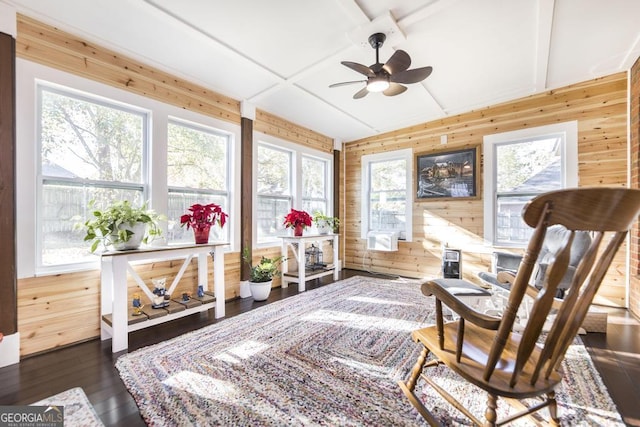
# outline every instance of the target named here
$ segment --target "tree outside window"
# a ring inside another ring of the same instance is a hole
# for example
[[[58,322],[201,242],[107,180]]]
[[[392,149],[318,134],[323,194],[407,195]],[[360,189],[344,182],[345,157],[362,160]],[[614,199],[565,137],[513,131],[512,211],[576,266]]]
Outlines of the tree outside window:
[[[180,225],[180,216],[187,212],[188,208],[195,203],[204,204],[214,203],[220,205],[224,212],[229,212],[229,154],[230,138],[227,134],[192,124],[173,121],[168,123],[167,179],[169,188],[168,207],[167,211],[168,223],[167,239],[172,243],[193,243],[193,232]],[[211,228],[211,240],[229,241],[229,227],[221,228],[217,225]]]
[[[113,201],[125,199],[136,205],[143,204],[146,191],[144,153],[147,135],[147,114],[101,100],[95,100],[64,91],[41,86],[39,90],[39,126],[41,186],[41,195],[38,206],[38,266],[51,266],[92,260],[96,258],[90,255],[82,231],[74,229],[74,225],[91,215],[88,208],[90,200],[95,200],[98,206],[105,206]]]

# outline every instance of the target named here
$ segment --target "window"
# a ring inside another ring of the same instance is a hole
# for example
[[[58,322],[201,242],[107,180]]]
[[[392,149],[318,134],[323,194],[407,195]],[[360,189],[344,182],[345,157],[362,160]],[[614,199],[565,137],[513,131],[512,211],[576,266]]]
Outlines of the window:
[[[329,202],[332,196],[332,155],[307,148],[265,135],[259,135],[254,154],[255,169],[255,190],[256,198],[254,214],[256,229],[256,243],[265,246],[282,243],[278,237],[287,233],[283,225],[284,218],[291,208],[307,211],[312,216],[317,210],[329,215],[333,215],[332,208]]]
[[[39,85],[38,90],[40,161],[40,173],[37,245],[38,266],[53,266],[73,262],[94,261],[95,257],[88,254],[83,231],[76,230],[73,225],[90,216],[89,202],[94,199],[98,206],[105,206],[115,200],[126,199],[139,206],[146,201],[147,188],[145,155],[147,144],[147,113],[109,101],[94,99],[68,91]]]
[[[541,127],[527,130],[487,136],[484,141],[485,167],[485,236],[496,246],[525,246],[533,230],[523,222],[521,215],[524,205],[535,196],[548,191],[577,186],[577,122],[570,122],[562,124]]]
[[[284,229],[283,224],[284,217],[289,211],[293,205],[293,196],[291,179],[293,166],[292,162],[293,152],[261,143],[257,148],[257,222],[257,240],[259,244],[273,240]]]
[[[180,225],[180,216],[187,212],[188,208],[195,203],[203,204],[214,203],[220,205],[225,213],[229,213],[229,189],[230,183],[229,163],[230,135],[216,130],[184,122],[169,120],[168,127],[167,165],[168,199],[167,217],[168,221],[167,239],[171,243],[191,243],[193,239],[193,232]],[[211,230],[210,240],[229,241],[229,227],[214,226]]]
[[[361,237],[365,238],[370,231],[397,231],[400,239],[411,241],[412,235],[412,204],[411,187],[413,156],[411,149],[371,155],[362,156],[362,180],[363,184],[362,199],[362,222]]]
[[[16,149],[16,207],[19,213],[16,223],[16,232],[20,237],[17,246],[17,273],[20,278],[46,274],[63,273],[96,268],[100,258],[89,252],[90,244],[84,241],[84,230],[74,227],[92,216],[88,206],[93,198],[101,206],[116,200],[128,200],[137,207],[145,203],[157,212],[168,216],[171,221],[162,221],[163,239],[154,243],[179,243],[187,230],[176,225],[179,216],[192,204],[190,198],[196,197],[199,203],[211,201],[220,204],[231,217],[222,232],[213,229],[212,237],[229,241],[229,250],[236,251],[240,198],[235,196],[234,189],[242,176],[233,161],[239,157],[240,126],[167,104],[28,61],[16,59],[16,109],[20,120],[16,121],[17,140]],[[189,150],[197,152],[198,164],[192,162],[194,155]],[[189,230],[187,243],[193,242],[193,233]]]
[[[328,211],[327,187],[328,178],[327,174],[328,170],[328,162],[325,160],[308,156],[302,156],[302,203],[303,209],[313,215],[317,212],[320,212],[331,217],[332,213]]]

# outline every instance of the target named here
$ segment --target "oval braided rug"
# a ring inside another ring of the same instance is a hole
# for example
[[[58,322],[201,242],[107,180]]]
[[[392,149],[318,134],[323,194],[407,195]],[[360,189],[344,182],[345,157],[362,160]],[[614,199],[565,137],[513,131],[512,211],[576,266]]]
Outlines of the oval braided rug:
[[[434,300],[421,295],[419,281],[354,277],[270,304],[164,342],[122,356],[115,362],[122,379],[136,402],[145,421],[152,426],[222,425],[243,426],[322,425],[331,426],[403,426],[424,425],[423,421],[401,392],[396,382],[406,378],[421,349],[410,338],[411,331],[433,322]],[[563,425],[624,425],[584,347],[576,340],[565,360],[565,379],[556,393]],[[483,414],[486,395],[443,369],[434,374],[458,396],[465,396],[469,406],[479,415]],[[444,401],[427,389],[421,394],[428,406],[441,415],[444,424],[457,425],[469,423]],[[508,405],[502,403],[501,408],[508,412]]]

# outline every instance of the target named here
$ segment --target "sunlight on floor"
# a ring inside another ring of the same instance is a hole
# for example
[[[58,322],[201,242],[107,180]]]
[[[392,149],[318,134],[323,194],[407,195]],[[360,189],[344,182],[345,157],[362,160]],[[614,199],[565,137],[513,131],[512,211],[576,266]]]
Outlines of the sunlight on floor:
[[[381,330],[407,332],[411,332],[426,325],[418,322],[392,318],[383,318],[375,316],[368,316],[360,314],[328,310],[317,310],[300,318],[300,320],[305,321],[317,322],[336,325],[344,325],[351,328],[367,330],[375,329]]]
[[[223,352],[213,357],[213,358],[225,361],[233,364],[240,363],[243,359],[247,359],[256,354],[266,351],[269,347],[269,345],[255,341],[249,340],[234,347],[228,348]]]
[[[387,305],[409,306],[413,305],[409,303],[405,303],[398,301],[392,301],[379,298],[364,297],[358,296],[347,298],[347,300],[354,301],[369,303]]]
[[[228,399],[236,398],[237,393],[235,387],[228,382],[215,379],[209,376],[203,375],[188,371],[181,371],[163,381],[163,384],[206,398],[226,401]]]
[[[368,377],[389,378],[392,372],[395,371],[395,366],[393,369],[383,366],[379,366],[371,364],[363,363],[350,359],[349,359],[335,357],[330,360],[340,363],[353,369],[357,371],[362,372]]]

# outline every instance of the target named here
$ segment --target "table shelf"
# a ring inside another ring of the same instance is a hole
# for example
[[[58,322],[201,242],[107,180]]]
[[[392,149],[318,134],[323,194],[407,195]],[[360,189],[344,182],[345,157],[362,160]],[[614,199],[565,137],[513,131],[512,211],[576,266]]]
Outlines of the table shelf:
[[[289,283],[298,283],[298,292],[302,292],[306,290],[306,281],[332,275],[335,282],[339,279],[338,263],[339,252],[338,248],[339,240],[339,234],[323,234],[300,236],[280,236],[282,239],[282,244],[281,253],[283,257],[287,257],[290,246],[298,263],[298,272],[288,272],[288,262],[283,263],[281,270],[282,287],[287,288]],[[333,259],[331,264],[321,269],[314,270],[302,268],[305,264],[305,249],[307,243],[317,243],[319,248],[322,241],[330,241],[333,247]]]
[[[128,349],[128,333],[192,314],[215,308],[215,318],[225,317],[224,253],[223,248],[227,243],[214,243],[212,244],[184,245],[175,245],[159,247],[152,247],[138,250],[106,252],[101,255],[101,340],[112,339],[112,349],[113,353]],[[152,301],[154,296],[149,288],[132,267],[131,262],[181,259],[185,261],[168,289],[169,296],[173,293],[192,259],[196,258],[198,262],[198,284],[203,286],[205,294],[201,302],[196,296],[187,303],[172,300],[167,307],[154,309],[149,305],[143,308],[144,315],[133,316],[128,294],[127,274],[133,278],[142,292]],[[213,254],[214,278],[214,290],[213,295],[208,287],[208,255]]]

